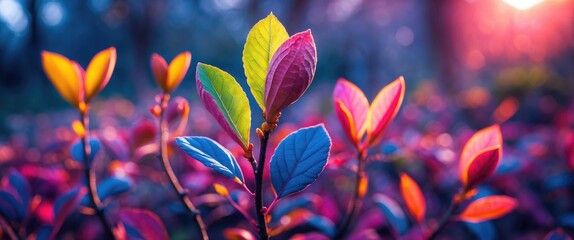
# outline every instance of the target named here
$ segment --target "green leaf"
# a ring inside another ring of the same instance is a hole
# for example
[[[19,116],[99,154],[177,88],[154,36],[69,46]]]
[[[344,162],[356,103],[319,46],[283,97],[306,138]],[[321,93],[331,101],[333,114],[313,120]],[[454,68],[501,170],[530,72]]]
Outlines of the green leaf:
[[[249,143],[249,136],[251,124],[251,112],[248,99],[245,93],[241,87],[231,75],[224,71],[216,67],[198,62],[196,73],[196,85],[201,100],[206,108],[212,115],[220,125],[237,143],[241,145],[244,150],[247,150]]]
[[[281,44],[287,40],[289,36],[286,30],[272,12],[267,17],[259,21],[250,31],[245,44],[242,58],[244,66],[245,74],[247,78],[247,82],[250,88],[251,92],[261,109],[265,111],[264,98],[265,82],[270,62],[274,54]]]

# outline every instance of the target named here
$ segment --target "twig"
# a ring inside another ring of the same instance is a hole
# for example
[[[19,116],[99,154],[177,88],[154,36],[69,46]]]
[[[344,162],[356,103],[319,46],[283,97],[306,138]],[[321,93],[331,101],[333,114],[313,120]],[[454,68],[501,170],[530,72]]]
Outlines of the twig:
[[[443,216],[435,228],[430,234],[428,238],[430,240],[435,239],[438,235],[446,226],[450,221],[453,213],[458,207],[460,203],[463,199],[465,195],[465,191],[460,191],[459,193],[454,195],[452,200],[448,208]]]
[[[84,129],[84,133],[81,138],[81,141],[83,149],[84,175],[88,190],[89,199],[91,200],[92,207],[93,207],[104,229],[107,239],[115,239],[112,225],[108,221],[105,215],[104,208],[99,197],[97,193],[97,188],[96,177],[95,172],[90,161],[91,149],[89,141],[89,126],[88,111],[84,110],[80,112],[80,117],[82,125]]]
[[[356,182],[354,194],[352,201],[348,205],[344,220],[343,221],[338,229],[339,229],[334,238],[335,239],[342,239],[346,235],[349,230],[349,226],[353,221],[355,217],[357,209],[359,209],[362,204],[362,196],[360,196],[359,191],[360,185],[362,181],[362,173],[364,168],[365,162],[366,153],[360,150],[357,156],[358,162],[358,166],[356,174]]]
[[[259,232],[260,239],[265,240],[269,239],[267,231],[267,226],[265,216],[266,210],[263,205],[262,187],[264,166],[265,164],[266,151],[269,138],[270,132],[269,130],[265,130],[263,135],[261,138],[260,153],[257,165],[256,171],[254,172],[255,176],[255,207],[257,219],[257,225]]]
[[[19,237],[17,236],[15,228],[11,225],[7,219],[7,218],[1,211],[0,214],[0,226],[2,226],[7,234],[10,240],[19,240]]]
[[[159,144],[160,146],[160,159],[162,163],[163,168],[167,175],[171,185],[173,189],[177,194],[180,201],[188,210],[188,211],[192,213],[194,220],[198,227],[198,232],[203,240],[209,240],[207,233],[205,224],[198,210],[197,209],[188,197],[187,191],[183,189],[176,176],[173,170],[169,161],[168,155],[167,144],[169,140],[169,134],[165,118],[165,114],[170,96],[169,94],[162,94],[160,106],[161,110],[159,118],[160,136]]]

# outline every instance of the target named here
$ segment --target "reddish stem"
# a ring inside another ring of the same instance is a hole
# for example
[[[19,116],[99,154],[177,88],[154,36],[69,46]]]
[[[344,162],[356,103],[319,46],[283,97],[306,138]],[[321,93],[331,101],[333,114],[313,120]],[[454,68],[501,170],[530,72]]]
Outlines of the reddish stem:
[[[93,168],[90,160],[91,150],[89,140],[89,126],[88,111],[86,110],[84,111],[80,111],[80,117],[82,125],[84,129],[84,133],[81,138],[81,142],[83,149],[84,175],[86,183],[88,190],[88,195],[92,205],[104,229],[107,239],[115,239],[112,225],[108,221],[105,215],[104,208],[99,197],[97,193],[97,185],[95,172]]]
[[[362,202],[362,197],[359,193],[359,189],[362,179],[364,166],[366,162],[366,152],[363,150],[359,151],[357,156],[358,162],[358,166],[356,174],[356,180],[353,198],[349,204],[343,221],[338,229],[339,229],[334,238],[335,239],[342,239],[346,235],[349,230],[349,228],[355,217],[357,210],[361,208]]]
[[[168,104],[170,96],[169,94],[162,94],[161,98],[160,107],[161,110],[160,115],[159,123],[160,131],[160,138],[159,142],[160,148],[160,159],[162,163],[163,168],[167,175],[170,183],[173,189],[177,194],[180,201],[188,210],[193,215],[195,223],[198,227],[198,233],[201,237],[201,239],[205,240],[209,240],[207,233],[205,224],[199,212],[189,198],[187,194],[187,191],[183,189],[176,176],[173,170],[169,161],[168,154],[167,146],[169,139],[169,133],[166,120],[165,119],[166,111]]]
[[[270,132],[269,130],[265,130],[263,135],[261,138],[261,142],[259,159],[257,165],[256,171],[254,172],[255,176],[255,207],[257,219],[257,225],[259,232],[260,239],[265,240],[269,239],[267,231],[267,225],[265,217],[266,210],[263,205],[262,187],[264,166],[265,165],[266,151],[269,138]]]

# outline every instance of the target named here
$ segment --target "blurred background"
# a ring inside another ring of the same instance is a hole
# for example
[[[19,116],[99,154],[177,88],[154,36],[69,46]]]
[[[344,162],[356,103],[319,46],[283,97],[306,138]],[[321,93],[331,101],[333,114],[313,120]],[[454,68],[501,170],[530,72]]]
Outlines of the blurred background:
[[[353,191],[355,159],[333,113],[331,92],[338,78],[343,77],[356,83],[371,100],[382,87],[401,75],[406,78],[407,94],[399,114],[385,134],[385,140],[369,153],[369,196],[382,193],[401,202],[397,189],[399,173],[408,172],[421,184],[428,204],[429,227],[440,217],[457,187],[458,154],[472,133],[495,122],[501,124],[505,142],[503,158],[495,176],[481,187],[477,196],[501,194],[516,198],[520,203],[517,210],[503,219],[477,224],[452,224],[445,232],[455,239],[467,239],[471,232],[478,239],[541,239],[552,229],[560,227],[574,234],[574,0],[294,0],[290,1],[220,0],[0,0],[0,173],[16,168],[30,183],[34,194],[42,198],[28,227],[28,234],[52,223],[55,217],[52,208],[58,197],[81,184],[82,165],[69,156],[70,147],[77,138],[69,125],[78,115],[58,94],[41,69],[40,53],[44,50],[60,53],[85,67],[96,53],[111,46],[117,47],[118,61],[110,82],[92,105],[91,127],[104,146],[96,165],[99,180],[123,179],[134,186],[123,191],[111,204],[112,209],[126,206],[150,209],[159,215],[174,239],[188,239],[191,223],[168,187],[155,157],[156,121],[149,112],[159,91],[150,71],[150,55],[156,52],[170,60],[180,52],[189,51],[194,55],[190,69],[175,94],[189,100],[191,112],[186,134],[214,137],[239,157],[241,150],[217,126],[198,100],[194,82],[195,66],[199,61],[217,66],[233,75],[242,86],[247,89],[241,58],[246,36],[256,22],[273,12],[291,35],[311,28],[318,51],[318,67],[313,84],[301,100],[284,112],[271,144],[275,145],[285,136],[299,127],[324,122],[334,142],[329,164],[317,182],[303,193],[284,201],[286,208],[291,204],[310,203],[308,222],[284,235],[285,239],[298,232],[321,230],[324,234],[333,231]],[[245,221],[222,197],[212,192],[212,182],[227,182],[239,203],[251,206],[249,196],[234,184],[181,154],[175,154],[172,160],[179,178],[201,210],[216,239],[230,226],[245,226]],[[390,231],[371,198],[367,198],[358,231],[375,229],[380,236],[390,236]],[[61,236],[96,236],[98,223],[75,212],[61,230]],[[261,113],[250,96],[254,126],[258,126]],[[241,161],[246,177],[252,176],[247,162]],[[284,225],[284,217],[277,217],[272,226]]]
[[[118,51],[118,62],[110,84],[101,95],[105,97],[123,96],[136,104],[148,101],[157,91],[149,67],[150,54],[156,52],[170,59],[180,52],[188,50],[193,54],[192,70],[198,61],[215,65],[231,73],[242,85],[246,86],[241,60],[241,55],[246,36],[251,26],[271,12],[277,15],[291,34],[311,28],[316,41],[319,57],[317,73],[311,91],[322,89],[329,93],[338,77],[345,77],[366,91],[367,97],[372,98],[380,88],[400,75],[405,75],[410,93],[420,85],[430,86],[470,111],[464,114],[471,123],[475,118],[471,115],[489,102],[499,102],[511,95],[520,102],[546,105],[545,110],[550,115],[558,105],[571,101],[574,83],[574,0],[462,0],[458,1],[438,0],[427,1],[409,0],[326,0],[304,1],[201,0],[197,1],[173,0],[0,0],[0,132],[3,140],[11,132],[18,129],[19,117],[69,108],[51,85],[41,68],[40,51],[47,50],[60,53],[86,66],[93,55],[104,48],[115,46]],[[196,98],[193,70],[176,93],[190,99]],[[530,116],[526,110],[523,117],[530,121],[546,121],[543,115]],[[328,106],[323,112],[331,112]]]

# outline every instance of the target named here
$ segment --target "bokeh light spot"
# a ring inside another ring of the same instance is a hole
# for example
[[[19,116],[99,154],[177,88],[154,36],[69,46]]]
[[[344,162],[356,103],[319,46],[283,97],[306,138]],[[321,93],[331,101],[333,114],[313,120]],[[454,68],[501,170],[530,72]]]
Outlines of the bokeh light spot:
[[[472,50],[468,52],[466,56],[466,64],[469,69],[476,70],[480,69],[484,66],[485,62],[485,58],[483,53],[481,51],[477,50]]]
[[[28,19],[20,3],[14,0],[0,0],[0,20],[5,22],[10,30],[17,33],[25,30],[28,25]]]
[[[525,10],[530,8],[544,1],[545,0],[504,0],[502,1],[520,10]]]
[[[395,35],[395,37],[397,41],[401,46],[406,46],[404,47],[411,45],[414,41],[414,33],[411,28],[404,26],[400,26],[402,27],[399,27]]]
[[[56,26],[62,22],[64,15],[64,11],[60,2],[51,1],[44,4],[41,9],[41,15],[42,19],[46,25],[51,26]]]

